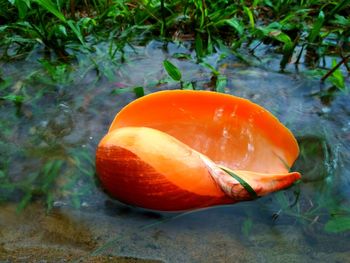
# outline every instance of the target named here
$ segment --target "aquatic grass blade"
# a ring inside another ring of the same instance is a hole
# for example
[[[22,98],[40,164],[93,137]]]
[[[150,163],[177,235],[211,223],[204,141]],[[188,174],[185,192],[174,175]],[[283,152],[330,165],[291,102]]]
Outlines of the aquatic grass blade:
[[[250,218],[246,218],[248,219],[245,219],[242,225],[242,232],[244,236],[245,237],[249,237],[252,230],[253,224],[253,220]]]
[[[350,217],[342,216],[338,216],[340,217],[335,217],[331,219],[325,224],[324,229],[327,232],[334,233],[338,233],[348,231],[350,230]]]
[[[233,172],[233,171],[226,167],[221,166],[217,166],[232,177],[240,183],[250,195],[253,199],[259,198],[258,197],[258,196],[254,189],[243,179]]]
[[[163,63],[164,67],[168,74],[172,79],[176,81],[180,81],[182,79],[182,75],[179,69],[173,64],[168,60],[164,60]]]
[[[16,212],[19,213],[27,206],[32,199],[32,192],[30,191],[28,191],[22,198],[18,205],[16,209]]]

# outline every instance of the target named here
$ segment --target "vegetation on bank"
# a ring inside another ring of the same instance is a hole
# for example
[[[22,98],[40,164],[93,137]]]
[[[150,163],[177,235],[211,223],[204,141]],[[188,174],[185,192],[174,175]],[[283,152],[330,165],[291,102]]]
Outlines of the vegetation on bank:
[[[64,0],[0,0],[0,42],[2,59],[12,59],[24,56],[38,45],[44,45],[47,51],[56,53],[61,59],[66,59],[73,54],[69,50],[82,48],[94,53],[94,45],[102,40],[111,40],[110,55],[122,50],[126,42],[145,41],[150,38],[159,37],[165,40],[192,41],[198,60],[224,46],[235,52],[243,47],[253,54],[255,48],[261,44],[273,46],[282,56],[280,63],[282,70],[290,61],[298,65],[304,50],[306,64],[312,68],[322,67],[322,59],[326,56],[336,56],[340,58],[338,62],[348,67],[350,34],[350,0],[331,1],[321,0],[289,0],[219,1],[197,0],[188,1],[142,0],[92,0],[88,1]]]

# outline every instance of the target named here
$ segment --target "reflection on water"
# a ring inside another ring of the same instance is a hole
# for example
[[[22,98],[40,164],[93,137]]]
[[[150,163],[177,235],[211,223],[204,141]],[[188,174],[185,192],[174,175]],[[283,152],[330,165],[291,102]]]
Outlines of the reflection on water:
[[[146,48],[138,47],[125,53],[126,64],[122,64],[112,61],[103,52],[103,44],[96,52],[96,57],[87,58],[82,55],[75,64],[54,70],[59,70],[55,78],[51,78],[47,68],[36,62],[36,57],[20,62],[15,62],[2,65],[2,72],[6,79],[1,85],[1,91],[17,96],[20,102],[10,99],[0,100],[0,202],[0,260],[49,261],[59,258],[68,260],[79,259],[101,262],[111,260],[122,262],[137,262],[147,258],[151,262],[228,262],[236,261],[251,262],[348,262],[350,254],[348,246],[349,231],[340,231],[332,225],[332,220],[342,219],[342,227],[349,220],[350,172],[350,107],[348,94],[336,94],[327,105],[314,94],[319,91],[319,83],[295,73],[283,74],[243,65],[232,56],[220,61],[216,66],[228,79],[227,92],[253,101],[267,108],[289,127],[298,138],[301,154],[294,168],[303,174],[303,181],[289,189],[255,201],[179,214],[149,212],[124,205],[112,200],[99,188],[94,175],[94,151],[99,140],[106,132],[117,111],[136,97],[133,93],[113,94],[113,90],[123,87],[143,86],[147,93],[163,89],[179,88],[179,84],[169,80],[162,67],[162,60],[178,52],[191,53],[187,48],[170,44],[166,54],[162,43],[151,42]],[[182,70],[184,80],[194,82],[196,87],[209,87],[212,72],[190,61],[174,60]],[[218,58],[214,56],[207,61],[216,64]],[[212,119],[220,118],[220,108]],[[247,143],[247,151],[254,150]],[[229,139],[223,133],[223,140]]]

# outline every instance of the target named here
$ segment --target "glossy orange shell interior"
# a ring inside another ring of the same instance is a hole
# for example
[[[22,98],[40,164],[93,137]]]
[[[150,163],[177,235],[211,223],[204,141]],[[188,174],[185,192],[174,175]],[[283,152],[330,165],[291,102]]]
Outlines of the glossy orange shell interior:
[[[232,203],[237,201],[225,195],[212,179],[202,163],[196,159],[196,154],[192,154],[190,159],[179,162],[172,161],[180,158],[184,151],[198,152],[206,156],[218,165],[222,165],[236,171],[248,171],[249,176],[257,174],[288,174],[289,169],[299,154],[298,145],[292,133],[270,113],[262,107],[245,99],[229,95],[206,91],[190,91],[176,90],[158,92],[145,96],[130,103],[117,114],[111,125],[107,135],[100,142],[96,155],[96,168],[103,187],[114,197],[126,203],[147,208],[168,211],[192,209],[214,205]],[[300,176],[294,175],[284,187],[289,185]],[[130,147],[131,142],[137,138],[136,148]],[[153,129],[139,129],[144,127]]]

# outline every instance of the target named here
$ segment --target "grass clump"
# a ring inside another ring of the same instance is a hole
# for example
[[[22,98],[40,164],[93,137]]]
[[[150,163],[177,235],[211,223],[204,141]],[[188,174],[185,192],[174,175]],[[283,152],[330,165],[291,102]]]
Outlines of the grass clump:
[[[332,52],[339,54],[347,48],[350,30],[349,13],[350,1],[292,1],[280,0],[274,1],[266,0],[244,1],[206,1],[200,0],[184,1],[180,0],[174,1],[119,1],[106,0],[84,1],[63,0],[59,1],[43,0],[9,1],[0,0],[1,9],[0,16],[2,43],[7,52],[12,46],[17,54],[21,54],[38,43],[62,55],[69,44],[78,44],[78,46],[89,47],[86,43],[92,37],[98,40],[102,37],[121,38],[128,36],[135,39],[148,36],[182,40],[194,40],[194,46],[199,57],[209,53],[215,52],[215,48],[224,43],[233,49],[237,49],[244,43],[250,43],[256,40],[280,47],[285,57],[292,52],[296,45],[302,46],[320,56]]]

